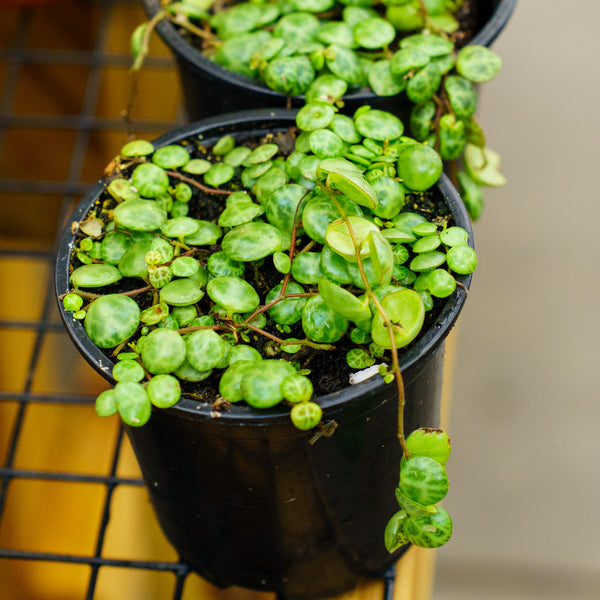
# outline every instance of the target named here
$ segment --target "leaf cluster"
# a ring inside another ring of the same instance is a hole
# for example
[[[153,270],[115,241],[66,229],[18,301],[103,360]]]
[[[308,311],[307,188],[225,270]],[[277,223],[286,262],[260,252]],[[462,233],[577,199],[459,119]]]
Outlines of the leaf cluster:
[[[293,152],[284,153],[276,136],[250,145],[225,135],[208,149],[199,140],[157,148],[139,139],[126,145],[115,162],[121,167],[108,184],[101,204],[79,225],[80,237],[74,251],[73,292],[64,298],[64,307],[80,319],[93,342],[119,359],[113,373],[118,386],[99,397],[98,412],[104,415],[119,413],[130,425],[141,425],[149,418],[151,406],[170,407],[180,399],[180,383],[200,381],[218,375],[220,395],[229,403],[244,401],[257,408],[269,408],[285,401],[292,407],[292,420],[306,430],[320,423],[320,407],[312,401],[313,388],[302,361],[315,352],[331,351],[342,337],[352,343],[347,363],[356,370],[374,363],[391,350],[388,362],[393,361],[396,351],[416,338],[435,299],[448,297],[457,288],[454,275],[473,272],[477,257],[467,243],[467,233],[444,218],[432,221],[408,208],[424,196],[441,174],[441,161],[434,149],[404,135],[402,121],[389,113],[362,107],[351,117],[339,114],[333,105],[315,100],[299,111]],[[211,220],[198,217],[209,203],[217,207]]]
[[[477,85],[491,80],[501,68],[501,58],[486,47],[474,45],[460,46],[463,42],[455,14],[463,3],[444,0],[296,0],[269,2],[242,2],[224,5],[210,0],[165,1],[162,16],[170,19],[211,60],[232,71],[261,81],[270,88],[287,96],[304,95],[307,102],[316,99],[343,104],[344,96],[361,88],[369,88],[378,96],[402,96],[413,104],[408,125],[416,139],[428,142],[449,165],[454,181],[459,187],[472,219],[478,219],[483,209],[482,186],[499,186],[505,183],[498,154],[487,148],[484,132],[475,118],[478,99]],[[134,56],[142,57],[141,34],[149,30],[146,22],[134,34],[132,40]],[[454,162],[463,160],[464,168],[458,170]]]

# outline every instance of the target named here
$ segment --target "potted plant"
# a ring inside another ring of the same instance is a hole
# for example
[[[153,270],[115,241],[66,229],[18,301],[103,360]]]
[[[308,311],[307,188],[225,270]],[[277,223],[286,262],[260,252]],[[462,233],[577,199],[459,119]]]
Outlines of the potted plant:
[[[214,583],[270,590],[291,598],[319,598],[352,589],[359,575],[380,575],[411,543],[434,548],[451,537],[451,519],[437,504],[448,490],[444,466],[450,451],[449,439],[438,427],[444,340],[461,310],[476,262],[469,219],[459,196],[442,171],[442,160],[432,148],[404,135],[402,123],[395,115],[364,106],[351,117],[338,113],[333,105],[315,99],[298,111],[253,111],[214,118],[172,132],[151,143],[137,140],[126,145],[99,182],[82,201],[66,226],[57,257],[56,287],[63,320],[80,353],[115,387],[99,395],[95,408],[101,416],[121,414],[162,527],[184,561]]]
[[[502,186],[506,181],[500,170],[500,157],[487,146],[485,136],[475,117],[479,85],[493,78],[501,67],[501,59],[488,48],[505,26],[512,13],[517,0],[391,0],[350,2],[343,0],[295,0],[291,3],[219,2],[212,0],[161,1],[142,0],[149,20],[138,27],[132,35],[133,72],[139,69],[147,52],[149,37],[155,29],[174,54],[181,78],[187,114],[193,120],[231,110],[302,104],[315,98],[337,103],[348,115],[364,104],[398,114],[414,137],[427,142],[441,154],[453,183],[458,186],[473,220],[481,215],[483,200],[481,186]]]
[[[398,60],[393,61],[391,73],[388,62],[401,46],[402,39],[417,33],[430,33],[441,36],[458,50],[467,43],[476,46],[489,46],[504,28],[513,11],[516,0],[447,1],[443,0],[397,0],[393,2],[318,0],[296,0],[290,4],[234,2],[217,3],[212,0],[192,0],[180,1],[142,0],[149,22],[140,25],[132,36],[132,46],[138,68],[147,49],[147,38],[155,28],[177,59],[189,116],[193,120],[224,111],[261,107],[285,106],[289,101],[299,107],[306,92],[309,98],[323,89],[343,99],[350,112],[365,103],[397,113],[409,107],[402,80],[406,74]],[[287,81],[283,81],[273,60],[301,56],[312,61],[305,77],[303,68],[287,74]],[[445,57],[443,62],[436,62],[442,73],[448,72],[448,49],[440,49],[432,58]],[[413,68],[423,68],[427,61],[422,64],[409,65]],[[325,73],[329,78],[318,78]]]

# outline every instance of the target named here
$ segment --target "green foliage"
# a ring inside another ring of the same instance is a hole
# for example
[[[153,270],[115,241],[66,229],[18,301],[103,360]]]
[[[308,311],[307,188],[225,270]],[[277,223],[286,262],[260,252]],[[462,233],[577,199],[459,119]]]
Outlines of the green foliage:
[[[185,2],[165,2],[167,10],[132,33],[132,49],[137,69],[147,49],[147,38],[159,18],[170,18],[185,37],[191,40],[201,32],[203,52],[208,59],[239,74],[259,80],[272,89],[289,96],[305,95],[307,102],[322,100],[325,104],[309,108],[314,112],[310,128],[305,121],[306,105],[300,111],[299,126],[306,131],[312,131],[310,148],[320,159],[339,154],[340,143],[348,142],[335,127],[329,127],[332,116],[331,103],[342,102],[344,96],[367,86],[378,96],[404,95],[414,105],[409,125],[415,138],[434,147],[443,161],[452,162],[462,158],[469,143],[478,146],[482,152],[476,157],[470,150],[465,164],[470,180],[460,177],[460,185],[467,197],[466,205],[472,218],[478,219],[482,210],[480,186],[504,185],[495,153],[485,147],[485,140],[480,127],[474,120],[478,98],[475,85],[492,80],[503,65],[500,57],[488,48],[476,45],[458,46],[463,43],[455,13],[462,3],[443,0],[384,0],[380,3],[350,3],[340,0],[296,0],[288,4],[245,2],[215,6],[208,0],[201,10],[188,10]],[[221,186],[232,178],[231,164],[226,161],[206,172],[206,185]],[[160,149],[154,162],[167,168],[184,167],[189,158],[180,151],[171,158],[169,149]],[[130,143],[125,150],[127,156],[144,156],[151,152],[148,147]],[[379,140],[375,132],[362,130],[361,134]],[[232,150],[224,147],[223,154]]]
[[[419,336],[427,311],[455,291],[457,275],[473,272],[477,260],[465,230],[452,225],[449,214],[430,220],[429,189],[438,180],[440,159],[434,149],[406,136],[400,119],[388,113],[362,106],[353,117],[340,116],[334,106],[315,99],[297,114],[302,133],[281,145],[271,138],[242,145],[235,136],[225,136],[206,148],[196,140],[137,157],[133,167],[126,156],[116,158],[119,186],[108,186],[86,221],[73,252],[72,291],[63,298],[63,307],[77,318],[83,317],[85,330],[96,345],[119,359],[112,372],[117,386],[99,396],[95,407],[100,416],[118,415],[131,426],[143,426],[154,410],[172,407],[199,382],[211,377],[223,403],[244,403],[257,410],[288,405],[292,424],[303,432],[317,427],[323,418],[309,369],[314,354],[333,351],[340,340],[352,348],[344,353],[349,368],[359,370],[380,362],[384,381],[402,385],[397,352]],[[434,536],[425,536],[411,519],[432,513],[444,486],[445,468],[436,462],[442,451],[425,452],[413,441],[421,459],[407,458],[397,493],[406,517],[397,518],[385,537],[392,546],[408,538],[432,545],[447,533],[447,525]],[[227,164],[232,173],[228,182],[207,179],[206,175]],[[333,150],[323,150],[324,132],[338,139]],[[123,200],[122,190],[134,190],[148,195]],[[208,168],[188,169],[197,160],[207,161]],[[177,200],[185,183],[185,201]],[[94,236],[84,233],[91,222]],[[197,218],[206,211],[211,220]],[[181,205],[190,209],[181,215]]]
[[[384,534],[384,542],[389,552],[393,552],[403,545],[409,542],[422,547],[431,548],[439,547],[448,541],[452,533],[452,521],[445,510],[435,505],[445,497],[448,489],[448,481],[445,467],[451,448],[449,438],[442,430],[428,429],[416,429],[406,440],[406,446],[410,456],[403,458],[396,495],[400,511],[393,515],[389,521]]]

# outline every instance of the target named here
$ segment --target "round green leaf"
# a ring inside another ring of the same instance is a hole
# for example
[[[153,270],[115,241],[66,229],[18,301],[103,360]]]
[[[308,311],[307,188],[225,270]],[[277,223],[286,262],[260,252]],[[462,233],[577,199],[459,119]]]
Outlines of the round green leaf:
[[[389,242],[384,238],[379,230],[373,230],[368,233],[367,240],[369,247],[369,255],[373,268],[373,272],[377,282],[380,285],[387,285],[391,281],[394,263],[394,256],[392,248]]]
[[[457,175],[461,193],[461,196],[470,216],[472,220],[477,220],[481,215],[483,208],[483,194],[480,186],[464,171],[459,171]]]
[[[255,69],[249,65],[252,57],[271,37],[269,32],[263,30],[252,33],[248,33],[238,34],[226,40],[219,48],[214,56],[214,60],[220,65],[233,71],[252,78],[255,74]]]
[[[458,54],[456,60],[456,68],[459,74],[471,81],[478,83],[486,82],[492,79],[499,71],[502,65],[502,61],[500,57],[491,50],[483,46],[475,45],[468,45],[461,49]]]
[[[228,356],[229,366],[239,361],[259,361],[263,359],[259,351],[254,348],[254,347],[243,344],[236,344],[231,350]]]
[[[344,219],[339,219],[331,223],[327,228],[325,239],[328,246],[335,252],[350,262],[357,262],[356,254],[357,250],[362,258],[369,256],[370,250],[367,240],[368,236],[371,231],[379,231],[378,227],[369,221],[361,217],[347,216],[348,225]]]
[[[106,417],[114,415],[118,410],[116,402],[116,394],[113,388],[103,391],[96,399],[95,406],[96,413],[101,417]]]
[[[354,144],[361,141],[361,137],[356,128],[353,119],[345,115],[336,114],[333,118],[329,126],[330,129],[334,132],[345,142]]]
[[[196,221],[198,225],[198,229],[195,233],[184,237],[184,242],[189,245],[199,246],[204,245],[211,245],[216,243],[222,235],[221,229],[214,223],[204,220],[197,219]]]
[[[379,96],[394,96],[399,94],[406,88],[406,80],[397,77],[392,73],[390,61],[386,59],[375,62],[369,71],[368,76],[369,83],[374,92]]]
[[[121,227],[134,231],[153,231],[159,229],[167,220],[167,213],[154,201],[139,199],[132,199],[120,203],[114,210],[113,214],[115,223]]]
[[[219,392],[222,397],[233,403],[238,402],[243,400],[243,396],[241,386],[242,380],[246,371],[251,367],[256,360],[251,360],[241,359],[231,363],[221,377],[219,384]]]
[[[293,8],[298,11],[304,11],[312,13],[318,13],[323,12],[330,9],[334,5],[334,0],[290,0],[290,3]]]
[[[144,140],[133,140],[133,141],[126,143],[121,149],[120,153],[122,157],[130,158],[142,156],[146,156],[150,154],[154,151],[154,147],[152,143],[148,141]]]
[[[406,94],[410,100],[416,104],[421,104],[431,99],[440,86],[442,79],[442,75],[437,63],[431,62],[417,72],[408,82],[406,86]]]
[[[283,325],[293,325],[302,319],[302,311],[306,302],[306,297],[292,297],[281,300],[268,309],[269,316],[277,323]],[[265,304],[269,304],[280,295],[282,288],[282,284],[279,284],[270,290],[265,299]],[[286,290],[286,294],[299,294],[305,291],[301,285],[293,281],[289,281]]]
[[[204,182],[209,186],[218,187],[230,181],[233,177],[235,173],[234,168],[232,165],[225,163],[214,163],[204,175]]]
[[[451,106],[456,116],[460,119],[467,119],[474,115],[476,110],[478,97],[477,92],[473,84],[466,78],[456,75],[448,75],[444,81],[444,86]]]
[[[446,261],[451,269],[456,273],[465,275],[471,273],[476,269],[477,263],[477,254],[473,249],[466,245],[458,245],[450,248],[446,255]]]
[[[292,365],[286,361],[282,360],[265,360],[258,362],[254,362],[244,370],[241,385],[242,396],[247,403],[256,408],[269,408],[279,403],[283,398],[281,387],[283,380],[288,376],[296,374],[296,371]]]
[[[281,390],[284,397],[288,402],[296,404],[301,402],[304,403],[308,402],[312,396],[313,392],[313,387],[311,381],[307,377],[300,375],[289,375],[281,382]]]
[[[394,179],[385,176],[381,176],[372,184],[371,184],[377,199],[377,205],[372,209],[374,214],[384,219],[391,219],[400,213],[404,205],[405,199],[405,194],[403,186]]]
[[[200,289],[197,282],[190,278],[182,278],[173,280],[160,289],[160,301],[173,306],[184,306],[194,304],[200,300],[204,295],[204,291]]]
[[[321,159],[324,159],[336,157],[343,153],[344,145],[343,141],[333,132],[327,129],[318,129],[313,131],[312,131],[309,139],[310,149],[315,155]]]
[[[139,198],[138,194],[132,186],[130,181],[121,178],[119,179],[115,179],[110,182],[107,188],[108,192],[116,199],[120,201],[123,200],[127,200]]]
[[[455,115],[446,114],[441,117],[439,124],[438,139],[439,137],[439,152],[441,157],[446,160],[458,159],[463,154],[467,141],[465,130],[464,121],[456,120]]]
[[[438,503],[446,496],[448,489],[448,480],[445,467],[435,460],[427,456],[411,456],[401,466],[398,489],[401,494],[420,505],[427,506]]]
[[[396,347],[401,348],[413,341],[423,327],[425,312],[423,303],[418,293],[409,289],[404,289],[387,295],[381,301],[381,305],[384,311],[392,325],[392,331]],[[377,311],[373,318],[371,334],[374,342],[385,348],[391,348],[391,339],[389,330],[381,314]]]
[[[178,217],[167,220],[165,224],[161,228],[161,233],[166,236],[172,238],[181,238],[187,236],[191,236],[199,231],[200,225],[198,220],[186,216],[182,217]]]
[[[181,390],[179,382],[176,377],[166,374],[160,374],[150,380],[146,387],[146,391],[152,404],[158,408],[168,408],[176,404],[179,400],[181,396]]]
[[[327,177],[327,186],[332,189],[339,191],[357,204],[372,209],[376,206],[377,202],[376,195],[373,189],[364,176],[354,170],[347,170],[343,168],[337,168],[330,171]]]
[[[428,146],[419,144],[411,144],[402,150],[398,158],[397,167],[398,176],[401,178],[403,184],[410,189],[416,191],[423,191],[428,189],[436,183],[441,174],[443,166],[442,161],[438,153],[432,148]]]
[[[400,44],[401,48],[417,48],[432,57],[439,57],[453,52],[454,46],[452,42],[438,35],[429,33],[421,33],[405,37]]]
[[[406,444],[410,454],[418,456],[427,456],[435,460],[441,465],[445,465],[451,453],[451,444],[448,435],[442,429],[420,428],[412,432],[406,439]]]
[[[303,211],[302,218],[303,228],[309,237],[319,243],[324,244],[327,227],[334,221],[340,218],[341,214],[336,205],[326,196],[319,195],[313,197],[306,205]],[[338,196],[338,200],[345,214],[349,216],[362,216],[362,211],[356,203],[342,196]]]
[[[184,171],[191,174],[196,174],[198,175],[206,173],[212,165],[212,163],[206,159],[194,158],[189,161],[182,169]]]
[[[446,256],[441,252],[433,251],[423,252],[417,255],[410,263],[410,270],[418,272],[424,272],[429,271],[441,266],[446,260]]]
[[[118,382],[128,381],[135,382],[141,382],[145,376],[144,368],[135,360],[121,360],[113,367],[112,374],[113,378]]]
[[[159,148],[152,157],[152,162],[163,169],[176,169],[184,166],[189,162],[190,158],[189,152],[185,147],[173,144]]]
[[[389,553],[393,553],[401,547],[409,543],[408,539],[404,532],[404,524],[409,515],[405,512],[407,511],[402,510],[394,514],[386,526],[384,533],[384,543],[386,548]]]
[[[197,260],[190,256],[183,256],[175,259],[170,266],[172,274],[177,277],[190,277],[199,271],[200,266]]]
[[[324,275],[330,280],[339,284],[348,284],[352,282],[352,279],[349,274],[346,260],[341,256],[333,251],[326,245],[321,252],[321,269]]]
[[[404,530],[407,537],[410,542],[417,546],[427,548],[436,548],[441,546],[447,542],[451,537],[453,528],[451,519],[447,512],[441,508],[437,508],[435,514],[419,516],[412,516],[407,519],[404,526]]]
[[[464,245],[468,243],[468,232],[464,228],[456,226],[452,226],[445,229],[440,233],[440,238],[443,243],[448,246]]]
[[[394,54],[390,60],[390,69],[392,74],[398,78],[402,78],[411,71],[416,69],[420,69],[428,64],[431,59],[427,53],[415,46],[400,49]]]
[[[396,36],[396,32],[393,26],[386,20],[379,17],[371,17],[355,25],[353,31],[355,40],[359,46],[370,49],[383,48],[392,42]]]
[[[244,166],[248,166],[262,163],[269,160],[279,152],[279,147],[273,143],[264,143],[252,150],[244,162]]]
[[[169,178],[167,174],[163,169],[156,165],[151,163],[143,163],[135,168],[132,174],[131,179],[132,184],[137,190],[140,196],[147,198],[154,198],[167,191],[169,184]]]
[[[335,311],[328,306],[320,295],[316,295],[309,299],[304,306],[302,317],[302,326],[307,337],[316,342],[331,343],[338,341],[343,336],[347,329],[349,324],[347,318]]]
[[[273,31],[273,35],[283,39],[288,42],[310,42],[314,40],[321,25],[320,20],[314,15],[304,12],[295,12],[280,18]]]
[[[342,98],[348,87],[348,83],[341,79],[330,74],[324,74],[316,78],[311,84],[306,92],[305,96],[307,103],[316,100],[321,100],[330,103],[332,103]]]
[[[84,326],[86,332],[94,344],[100,348],[112,348],[129,339],[136,331],[140,322],[140,310],[136,302],[129,297],[117,294],[109,294],[96,299],[90,306],[85,317]]]
[[[298,112],[296,116],[296,123],[299,128],[305,131],[312,131],[327,127],[333,119],[335,112],[333,106],[329,103],[315,100],[304,105]]]
[[[268,223],[256,222],[250,222],[230,230],[224,237],[222,241],[222,249],[231,259],[243,262],[259,260],[277,251],[286,250],[282,232]]]
[[[182,337],[176,331],[165,328],[160,328],[152,331],[147,335],[142,346],[141,355],[142,361],[148,372],[152,374],[169,373],[175,370],[182,364],[186,357],[186,347]]]
[[[207,285],[207,292],[210,298],[217,304],[227,309],[228,314],[237,313],[245,313],[250,312],[256,309],[260,303],[260,299],[257,293],[250,283],[238,277],[226,276],[219,276],[209,281]]]
[[[313,80],[315,76],[315,72],[309,59],[304,56],[289,56],[275,59],[269,63],[265,72],[264,77],[265,83],[271,88],[283,94],[290,96],[300,95],[306,91]]]
[[[343,22],[337,21],[324,22],[317,34],[317,39],[324,44],[335,44],[347,48],[352,48],[354,45],[354,37],[352,28]]]
[[[320,406],[314,402],[301,402],[294,405],[290,413],[291,420],[295,427],[304,431],[308,430],[318,425],[322,417],[322,410]]]
[[[392,114],[384,111],[374,109],[368,110],[355,117],[355,122],[356,128],[363,136],[381,141],[391,141],[401,137],[405,128],[399,118]]]
[[[334,75],[350,84],[359,84],[363,77],[362,67],[356,54],[350,49],[337,45],[333,44],[327,49],[326,58],[326,63],[328,68]]]
[[[151,412],[151,404],[147,394],[144,388],[141,384],[133,382],[121,382],[116,384],[114,389],[115,393],[115,398],[119,413],[124,422],[131,426],[136,427],[142,426],[149,420]]]
[[[387,18],[397,30],[405,32],[422,29],[425,25],[423,15],[419,4],[416,2],[402,5],[392,5],[388,6],[385,13]]]
[[[121,271],[112,265],[98,264],[87,264],[79,267],[73,271],[70,278],[75,288],[86,287],[102,287],[119,281],[122,277]]]
[[[194,331],[186,337],[185,342],[187,350],[187,359],[190,365],[196,370],[201,372],[210,370],[218,366],[226,356],[229,350],[229,345],[214,330],[208,329]]]
[[[327,305],[335,311],[350,320],[356,323],[368,320],[372,317],[369,309],[368,300],[366,303],[344,288],[322,278],[318,283],[319,294]]]
[[[321,257],[319,252],[302,252],[293,258],[291,265],[291,273],[293,278],[301,284],[315,284],[323,275],[320,267]]]

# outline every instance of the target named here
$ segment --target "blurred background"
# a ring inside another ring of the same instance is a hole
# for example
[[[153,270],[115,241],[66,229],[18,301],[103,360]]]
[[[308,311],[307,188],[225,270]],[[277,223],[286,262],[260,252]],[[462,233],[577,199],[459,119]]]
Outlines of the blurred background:
[[[578,0],[567,5],[559,0],[520,0],[511,21],[493,47],[503,58],[503,69],[493,81],[483,86],[479,114],[490,146],[501,154],[508,187],[486,191],[484,215],[474,227],[479,264],[458,330],[458,346],[449,430],[455,445],[448,469],[452,488],[445,504],[456,522],[452,542],[438,551],[435,600],[597,598],[600,590],[600,527],[594,515],[600,501],[598,424],[600,420],[599,327],[595,315],[600,284],[597,229],[600,222],[600,205],[594,183],[598,173],[597,137],[600,132],[600,118],[598,113],[600,38],[596,33],[600,4],[592,0]]]
[[[600,4],[594,1],[522,0],[494,48],[505,63],[495,80],[483,86],[479,115],[491,147],[502,155],[508,187],[486,191],[484,217],[474,226],[480,265],[455,336],[456,347],[449,429],[455,448],[448,468],[452,487],[445,504],[456,522],[452,541],[437,552],[434,600],[597,598],[600,587],[600,528],[594,513],[600,501],[599,446],[595,433],[600,416],[597,334],[593,308],[599,289],[598,267],[594,263],[600,207],[593,191],[600,121],[595,104],[600,91],[598,71]],[[93,598],[148,600],[174,597],[186,574],[155,524],[130,448],[120,437],[116,421],[96,419],[91,402],[107,385],[81,360],[64,334],[54,303],[51,278],[54,240],[58,226],[131,133],[150,139],[184,122],[179,84],[168,50],[155,38],[127,122],[122,115],[130,97],[129,34],[144,16],[136,0],[60,1],[24,9],[0,0],[0,516],[0,599],[5,600],[75,600]],[[187,580],[183,599],[208,598],[215,591],[193,575]],[[100,555],[112,559],[98,569]]]

